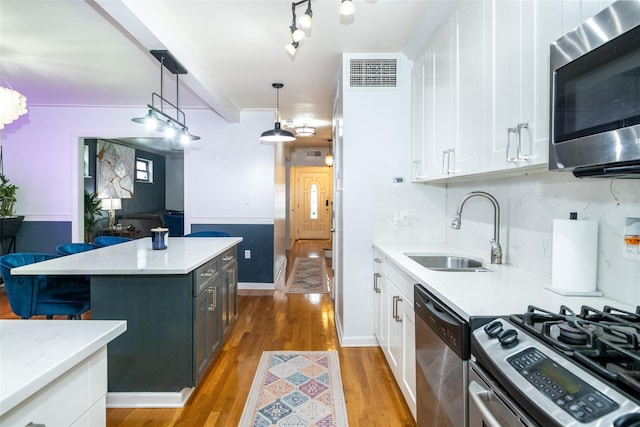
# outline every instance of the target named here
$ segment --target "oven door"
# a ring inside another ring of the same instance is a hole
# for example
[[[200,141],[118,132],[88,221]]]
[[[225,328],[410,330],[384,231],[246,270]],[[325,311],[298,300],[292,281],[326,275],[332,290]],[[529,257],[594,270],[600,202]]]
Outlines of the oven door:
[[[490,379],[486,373],[474,362],[469,362],[469,380],[468,384],[469,414],[469,427],[534,427],[538,425],[523,413],[519,408],[494,381]]]

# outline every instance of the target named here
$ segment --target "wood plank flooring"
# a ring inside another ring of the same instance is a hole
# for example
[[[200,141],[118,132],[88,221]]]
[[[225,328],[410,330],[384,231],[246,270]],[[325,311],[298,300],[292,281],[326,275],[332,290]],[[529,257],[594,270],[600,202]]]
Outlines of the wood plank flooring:
[[[337,350],[339,354],[341,371],[348,415],[350,426],[416,426],[414,421],[388,366],[381,350],[377,347],[341,348],[336,334],[332,301],[329,294],[285,294],[279,291],[239,291],[238,302],[239,316],[220,354],[184,408],[174,409],[107,409],[107,426],[113,427],[237,426],[262,353],[269,350],[298,350],[302,351]],[[317,241],[302,241],[296,243],[288,258],[289,271],[296,256],[323,255],[322,249],[330,247],[329,242]],[[5,294],[0,292],[0,317],[13,318]]]

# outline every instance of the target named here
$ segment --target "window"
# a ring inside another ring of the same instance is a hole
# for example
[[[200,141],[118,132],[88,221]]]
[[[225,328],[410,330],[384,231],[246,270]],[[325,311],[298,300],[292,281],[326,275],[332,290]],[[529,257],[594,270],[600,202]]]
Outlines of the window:
[[[311,185],[310,192],[310,219],[313,220],[317,220],[318,218],[318,185],[314,183],[314,184]]]
[[[136,158],[136,180],[140,182],[146,182],[153,183],[153,163],[151,160],[140,158]]]

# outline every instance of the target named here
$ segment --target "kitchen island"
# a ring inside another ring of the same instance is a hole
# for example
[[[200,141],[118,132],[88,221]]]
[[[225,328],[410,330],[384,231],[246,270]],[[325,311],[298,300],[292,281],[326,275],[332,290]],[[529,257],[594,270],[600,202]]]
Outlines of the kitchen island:
[[[86,275],[91,277],[91,319],[109,320],[120,319],[127,321],[128,331],[109,344],[107,407],[179,407],[184,405],[202,377],[217,355],[236,316],[237,274],[236,247],[243,239],[235,237],[212,238],[199,237],[195,238],[169,238],[167,250],[151,250],[151,238],[145,238],[12,269],[12,274],[25,274]]]

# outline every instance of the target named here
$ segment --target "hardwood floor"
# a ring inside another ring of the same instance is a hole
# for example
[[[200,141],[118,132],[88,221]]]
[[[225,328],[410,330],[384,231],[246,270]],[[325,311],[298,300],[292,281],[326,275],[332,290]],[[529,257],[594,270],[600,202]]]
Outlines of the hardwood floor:
[[[239,291],[238,302],[239,316],[220,354],[184,408],[174,409],[107,409],[107,426],[112,427],[209,426],[236,426],[241,416],[262,351],[275,350],[338,350],[349,422],[351,426],[415,426],[414,421],[380,349],[376,347],[341,348],[336,334],[332,301],[329,294],[287,294],[277,291]],[[296,256],[323,255],[323,248],[331,247],[327,241],[302,241],[296,243],[288,258],[287,275]],[[3,318],[10,317],[6,297],[3,291],[0,300],[0,313]]]

